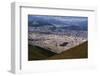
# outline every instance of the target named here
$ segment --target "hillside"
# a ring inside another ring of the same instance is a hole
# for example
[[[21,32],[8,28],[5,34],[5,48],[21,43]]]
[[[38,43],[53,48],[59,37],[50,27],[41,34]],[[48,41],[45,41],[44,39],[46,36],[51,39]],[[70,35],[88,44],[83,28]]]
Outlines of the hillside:
[[[83,58],[87,58],[88,56],[88,49],[87,45],[88,47],[88,42],[85,42],[81,44],[80,45],[65,51],[59,54],[57,54],[55,53],[40,47],[29,45],[28,54],[28,59],[29,61],[34,60],[45,60],[46,58],[46,60],[50,59],[48,60],[55,59],[70,59]]]
[[[81,44],[80,45],[65,51],[61,53],[48,58],[49,59],[70,59],[83,58],[88,58],[88,42],[85,42]]]
[[[47,58],[53,55],[55,55],[55,53],[40,47],[36,46],[28,45],[29,49],[28,47],[28,60],[42,60]]]

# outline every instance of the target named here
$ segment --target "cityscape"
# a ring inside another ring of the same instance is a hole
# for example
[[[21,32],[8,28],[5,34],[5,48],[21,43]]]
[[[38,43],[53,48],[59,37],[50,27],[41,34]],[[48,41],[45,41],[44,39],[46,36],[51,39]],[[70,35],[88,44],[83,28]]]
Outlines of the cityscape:
[[[88,47],[88,17],[71,16],[55,16],[39,15],[28,15],[28,59],[29,61],[36,60],[47,60],[51,59],[49,60],[56,59],[69,59],[82,58],[86,58],[88,57],[87,53],[88,55],[88,49],[87,51]],[[63,58],[62,56],[63,54]]]

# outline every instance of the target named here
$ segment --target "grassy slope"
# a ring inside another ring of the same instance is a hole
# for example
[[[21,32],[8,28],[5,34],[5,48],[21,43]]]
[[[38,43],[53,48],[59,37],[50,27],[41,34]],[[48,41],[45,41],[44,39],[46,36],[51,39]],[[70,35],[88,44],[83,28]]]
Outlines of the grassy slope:
[[[29,49],[28,47],[28,60],[42,60],[47,58],[55,54],[56,53],[54,53],[50,51],[37,46],[28,45]]]
[[[28,51],[29,49],[28,54],[28,60],[38,60],[51,59],[49,60],[54,59],[69,59],[82,58],[87,58],[88,56],[88,46],[87,48],[88,44],[87,46],[88,42],[85,42],[81,44],[80,45],[65,51],[59,54],[56,54],[48,50],[35,46],[30,45],[27,47],[29,47]]]
[[[80,45],[70,49],[61,53],[48,58],[49,59],[69,59],[82,58],[87,58],[88,56],[88,42],[85,42],[81,44]]]

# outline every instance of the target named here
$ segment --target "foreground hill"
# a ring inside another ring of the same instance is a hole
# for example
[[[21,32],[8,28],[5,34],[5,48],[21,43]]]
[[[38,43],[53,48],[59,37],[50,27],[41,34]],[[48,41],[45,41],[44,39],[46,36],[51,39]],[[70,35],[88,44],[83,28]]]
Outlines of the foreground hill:
[[[57,54],[55,53],[40,47],[36,46],[28,45],[29,49],[28,47],[28,59],[29,61],[36,60],[46,60],[59,59],[70,59],[83,58],[87,58],[88,56],[88,49],[87,45],[88,47],[88,42],[85,42],[75,47],[65,51],[59,54]]]
[[[55,53],[40,47],[36,46],[28,45],[28,60],[41,60],[46,59],[51,56],[57,54]]]
[[[80,45],[65,51],[59,54],[55,55],[52,55],[54,56],[47,58],[50,59],[70,59],[83,58],[88,58],[88,42],[85,42],[81,44]]]

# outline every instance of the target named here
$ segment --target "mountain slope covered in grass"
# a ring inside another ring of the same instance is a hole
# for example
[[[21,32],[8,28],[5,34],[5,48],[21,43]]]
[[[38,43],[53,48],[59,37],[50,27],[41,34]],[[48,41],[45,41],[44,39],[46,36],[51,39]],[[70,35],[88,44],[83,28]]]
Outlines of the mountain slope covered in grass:
[[[28,45],[28,60],[42,60],[47,58],[53,55],[55,55],[55,53],[43,48],[36,46]]]
[[[59,54],[55,55],[52,56],[47,59],[70,59],[83,58],[88,58],[88,42],[85,42],[75,47],[65,51]]]
[[[28,59],[29,61],[36,60],[46,60],[59,59],[71,59],[84,58],[88,58],[88,42],[85,42],[75,47],[65,51],[59,54],[57,54],[53,52],[52,52],[49,50],[47,50],[43,48],[36,46],[28,45],[29,49],[28,47]]]

